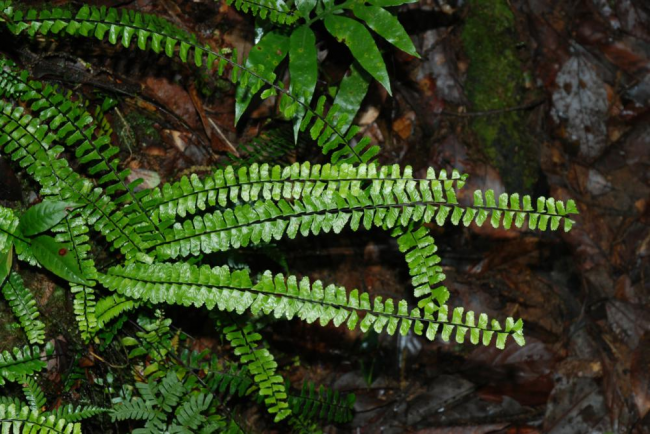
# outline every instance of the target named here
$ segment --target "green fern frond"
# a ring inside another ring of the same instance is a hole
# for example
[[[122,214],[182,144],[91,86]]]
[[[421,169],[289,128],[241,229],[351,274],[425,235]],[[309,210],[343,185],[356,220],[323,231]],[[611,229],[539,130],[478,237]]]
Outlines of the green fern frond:
[[[243,202],[253,202],[260,200],[300,199],[304,196],[320,196],[337,192],[343,196],[351,195],[356,196],[362,191],[371,191],[375,194],[390,189],[396,195],[407,194],[428,200],[456,202],[455,190],[463,187],[466,176],[454,171],[449,176],[444,169],[437,173],[430,168],[425,179],[414,179],[411,167],[407,166],[402,170],[398,165],[388,166],[379,166],[372,164],[313,165],[307,162],[285,166],[262,164],[253,164],[248,167],[235,168],[231,166],[216,170],[213,174],[202,179],[195,175],[181,178],[178,182],[154,189],[145,207],[154,218],[167,222],[175,219],[177,215],[183,217],[197,213],[218,205],[222,207]]]
[[[42,415],[37,411],[31,409],[27,406],[22,407],[0,405],[0,425],[3,433],[44,434],[81,434],[81,426],[77,423],[68,423],[63,419],[57,419],[53,416],[47,416]]]
[[[40,315],[33,295],[24,285],[22,277],[17,273],[13,271],[2,288],[2,292],[5,299],[8,303],[13,313],[19,321],[23,330],[25,331],[28,340],[30,344],[43,344],[45,337],[45,325],[38,319]]]
[[[6,91],[28,104],[34,116],[38,116],[40,122],[50,126],[50,130],[56,134],[55,142],[67,147],[75,149],[75,156],[80,163],[89,166],[89,175],[99,176],[98,185],[102,186],[106,194],[115,197],[115,203],[130,203],[123,211],[140,234],[150,233],[149,237],[155,238],[157,229],[153,221],[148,219],[142,208],[141,199],[147,192],[135,192],[138,180],[128,184],[126,180],[130,173],[128,169],[119,171],[117,155],[120,149],[111,145],[110,129],[98,128],[99,124],[87,110],[85,104],[80,100],[74,101],[72,92],[60,92],[52,86],[35,80],[29,80],[26,72],[19,69],[10,60],[0,59],[0,80],[8,84]],[[0,97],[4,93],[0,89]]]
[[[417,305],[422,308],[434,301],[438,307],[446,304],[449,297],[449,290],[444,286],[440,285],[446,277],[440,265],[441,259],[436,253],[437,248],[428,228],[420,225],[417,229],[410,227],[397,227],[392,234],[397,240],[400,251],[405,254],[405,258],[408,265],[414,288],[414,294],[417,299],[422,298]]]
[[[185,392],[184,386],[178,378],[175,372],[171,371],[161,380],[158,386],[157,392],[161,395],[160,406],[165,412],[169,413],[178,405]]]
[[[175,411],[175,423],[185,428],[189,429],[189,432],[196,432],[197,429],[207,421],[206,415],[201,414],[209,410],[213,397],[211,394],[198,393],[185,400]]]
[[[53,354],[53,345],[49,342],[44,348],[45,358],[40,355],[41,349],[37,346],[26,346],[22,348],[16,347],[10,352],[6,350],[0,353],[0,386],[5,384],[6,381],[14,382],[22,380],[24,377],[33,375],[46,367],[46,359]]]
[[[17,237],[15,234],[19,224],[19,220],[11,209],[0,206],[0,253],[7,253],[10,249]]]
[[[242,364],[246,366],[259,390],[258,394],[264,398],[264,402],[267,406],[269,413],[274,414],[276,422],[284,419],[291,414],[287,397],[284,381],[281,375],[277,374],[277,363],[268,349],[261,347],[259,343],[263,337],[254,331],[250,323],[242,327],[233,322],[223,328],[223,333],[232,346],[235,354],[240,360]]]
[[[150,50],[156,53],[164,53],[169,57],[175,57],[178,49],[178,57],[184,62],[191,61],[198,67],[205,65],[210,68],[216,65],[219,75],[223,75],[226,64],[232,68],[231,81],[249,89],[253,95],[265,85],[269,88],[261,95],[264,99],[281,93],[281,105],[285,117],[292,118],[300,106],[307,112],[299,128],[303,131],[309,130],[310,134],[326,154],[332,154],[332,163],[368,163],[378,154],[379,146],[370,146],[370,139],[365,137],[354,146],[353,139],[360,130],[356,126],[346,133],[342,133],[347,127],[347,115],[336,118],[337,106],[332,106],[326,114],[324,95],[317,103],[314,109],[284,88],[281,83],[275,84],[275,76],[272,71],[266,72],[253,67],[249,68],[238,63],[236,52],[230,49],[214,50],[208,45],[201,44],[195,35],[188,33],[159,17],[130,10],[119,10],[111,8],[99,8],[85,5],[75,13],[68,9],[56,8],[24,11],[14,8],[10,1],[0,2],[0,10],[9,18],[5,24],[14,35],[26,32],[32,36],[38,33],[45,35],[51,34],[89,37],[104,40],[107,35],[109,43],[129,47],[135,37],[137,47],[141,50]]]
[[[118,294],[114,294],[102,298],[98,300],[95,309],[95,314],[96,316],[98,329],[103,329],[106,324],[123,313],[133,310],[140,306],[140,303],[134,300],[126,298]]]
[[[108,412],[110,410],[92,405],[79,405],[75,406],[71,404],[63,405],[53,410],[46,413],[47,415],[51,415],[58,419],[62,419],[72,423],[77,422],[97,416]]]
[[[68,246],[73,253],[78,269],[82,271],[86,280],[94,284],[97,274],[94,261],[89,255],[91,249],[89,235],[89,229],[82,216],[76,211],[74,214],[69,214],[60,224],[53,228],[53,232],[59,232],[56,237],[56,241]],[[82,338],[87,341],[98,328],[98,323],[95,312],[96,306],[94,287],[71,283],[71,291],[74,295],[73,309]]]
[[[503,227],[509,227],[513,214],[517,214],[517,226],[520,227],[530,217],[529,227],[534,228],[534,224],[539,217],[539,229],[546,230],[546,221],[551,220],[550,229],[556,230],[562,218],[565,222],[565,230],[569,229],[573,222],[565,216],[572,212],[572,207],[556,212],[554,200],[541,198],[537,214],[528,208],[517,211],[505,209],[496,209],[489,203],[476,202],[472,207],[446,201],[443,197],[424,196],[417,190],[402,190],[392,187],[380,189],[374,186],[368,191],[360,191],[357,195],[333,193],[325,195],[305,196],[300,200],[265,200],[195,217],[182,223],[177,223],[164,231],[166,241],[150,245],[151,252],[162,260],[221,251],[278,240],[285,236],[294,239],[299,231],[302,236],[318,235],[321,231],[339,233],[346,225],[356,232],[362,223],[367,230],[373,227],[388,229],[413,222],[435,222],[442,226],[449,216],[452,223],[458,225],[462,218],[464,224],[468,225],[473,221],[480,226],[491,212],[491,223],[498,228],[503,214]],[[530,196],[524,196],[524,204],[530,202]],[[485,197],[494,196],[489,189]],[[474,197],[483,197],[478,190]],[[513,201],[513,207],[519,202]],[[561,201],[557,201],[559,210]]]
[[[242,313],[249,310],[254,314],[261,312],[288,319],[296,317],[311,323],[317,320],[323,327],[331,321],[336,327],[344,323],[351,329],[359,328],[364,332],[372,328],[379,333],[385,329],[391,336],[398,330],[403,335],[412,330],[418,335],[424,334],[430,340],[434,340],[440,330],[442,339],[447,342],[455,331],[455,341],[462,344],[469,330],[471,343],[489,345],[495,335],[497,348],[504,348],[507,337],[511,336],[520,345],[524,345],[523,322],[507,318],[504,329],[496,319],[489,322],[486,314],[481,314],[477,322],[473,311],[464,312],[462,307],[454,309],[449,320],[447,306],[440,307],[436,317],[427,309],[409,309],[407,302],[403,300],[397,303],[397,311],[393,299],[371,298],[368,294],[353,290],[348,294],[345,288],[331,285],[324,288],[320,281],[315,281],[312,285],[306,277],[299,282],[294,275],[286,278],[281,274],[274,276],[269,272],[265,273],[258,283],[253,284],[246,270],[231,271],[226,267],[193,266],[185,263],[144,265],[135,263],[124,267],[114,267],[98,279],[107,288],[127,296],[156,303],[165,303],[199,307],[204,305],[209,309],[217,308],[222,311]]]
[[[113,421],[134,420],[151,420],[160,417],[160,413],[147,403],[144,399],[139,398],[135,398],[128,402],[124,402],[113,407],[111,411],[111,417]]]
[[[321,385],[317,390],[313,382],[304,382],[300,395],[290,394],[289,403],[294,415],[312,419],[316,418],[330,422],[346,423],[352,420],[353,416],[353,409],[355,401],[355,394],[349,394],[341,396],[338,391],[333,391]]]
[[[0,149],[13,160],[17,162],[41,187],[41,194],[48,196],[54,195],[63,200],[84,204],[78,211],[88,223],[105,236],[110,243],[128,257],[150,262],[151,258],[144,254],[141,247],[143,243],[138,233],[129,224],[129,220],[117,206],[99,187],[94,187],[91,182],[81,177],[69,167],[67,161],[58,157],[63,150],[62,146],[52,145],[54,134],[48,134],[48,128],[37,119],[27,114],[23,108],[13,106],[9,103],[0,100]]]
[[[35,410],[41,412],[46,403],[46,401],[44,393],[41,387],[33,377],[25,377],[23,380],[23,392],[30,409]]]
[[[275,23],[287,25],[291,25],[297,21],[301,16],[297,10],[289,8],[285,2],[281,0],[259,0],[255,1],[249,0],[226,0],[227,4],[235,7],[239,11],[253,15],[269,21]]]
[[[228,370],[224,371],[213,370],[209,372],[209,376],[206,382],[208,389],[214,393],[225,394],[240,397],[247,396],[253,392],[255,383],[248,373],[248,369],[246,367],[239,369],[236,365],[232,365]]]
[[[0,396],[0,406],[3,405],[7,407],[11,405],[13,405],[16,407],[23,407],[27,405],[23,401],[16,397],[2,396]]]

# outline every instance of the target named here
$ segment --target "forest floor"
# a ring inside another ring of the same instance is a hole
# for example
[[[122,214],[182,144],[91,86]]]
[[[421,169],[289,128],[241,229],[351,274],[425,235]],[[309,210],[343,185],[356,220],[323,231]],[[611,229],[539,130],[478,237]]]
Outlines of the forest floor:
[[[580,212],[570,233],[431,226],[440,251],[452,303],[496,318],[521,317],[525,322],[526,345],[497,349],[349,331],[294,321],[268,324],[267,335],[281,366],[292,366],[291,383],[301,384],[304,377],[357,396],[355,419],[348,425],[327,427],[330,433],[416,433],[421,434],[482,433],[650,433],[650,6],[643,0],[574,0],[473,0],[454,2],[425,0],[398,8],[398,17],[412,37],[422,59],[387,49],[384,56],[395,86],[392,99],[374,83],[357,119],[364,133],[381,146],[380,163],[413,166],[415,174],[423,175],[428,166],[470,174],[465,193],[478,188],[575,199]],[[151,55],[132,50],[117,50],[74,40],[46,47],[51,55],[34,55],[33,47],[0,47],[28,65],[35,76],[71,84],[83,91],[91,85],[121,95],[122,102],[112,120],[126,165],[151,184],[173,180],[191,171],[207,171],[231,151],[261,132],[275,111],[272,99],[256,106],[238,128],[234,128],[234,89],[228,84]],[[281,242],[273,256],[294,272],[391,298],[403,298],[411,291],[404,259],[389,234],[375,231]],[[253,21],[224,4],[210,1],[102,0],[93,4],[126,6],[163,15],[217,46],[233,46],[246,53],[253,39]],[[49,282],[31,283],[50,322],[74,323],[65,295]],[[13,200],[30,194],[0,159],[0,200]],[[346,53],[330,52],[325,67],[332,77],[342,76],[349,61]],[[324,160],[307,144],[279,157],[281,161]],[[218,344],[202,326],[186,320],[180,322],[204,347]],[[267,263],[269,254],[241,252],[251,262]],[[3,335],[11,336],[11,321],[2,319]],[[9,318],[6,307],[0,304],[0,318]]]

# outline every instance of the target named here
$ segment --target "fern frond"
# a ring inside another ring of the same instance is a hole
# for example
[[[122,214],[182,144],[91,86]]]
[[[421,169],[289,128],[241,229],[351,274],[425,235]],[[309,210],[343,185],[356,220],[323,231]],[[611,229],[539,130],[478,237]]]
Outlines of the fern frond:
[[[555,201],[541,199],[539,213],[533,213],[531,209],[516,211],[497,209],[477,201],[472,207],[448,202],[442,197],[423,197],[417,190],[401,191],[394,188],[374,188],[367,191],[361,191],[356,195],[342,195],[336,192],[327,195],[305,196],[300,200],[267,200],[238,206],[234,208],[194,217],[165,230],[166,241],[150,245],[151,253],[163,260],[221,251],[278,240],[285,235],[293,240],[299,231],[302,236],[318,235],[321,231],[339,233],[346,225],[356,232],[361,224],[367,229],[374,227],[388,229],[411,222],[435,222],[442,226],[450,214],[452,223],[457,224],[462,220],[468,226],[473,220],[479,225],[483,224],[488,213],[492,213],[492,224],[498,226],[500,222],[499,217],[505,212],[504,227],[509,227],[513,215],[517,212],[519,228],[530,216],[530,228],[538,217],[540,221],[539,229],[546,229],[546,220],[552,219],[551,229],[556,229],[561,219],[565,219],[565,229],[569,229],[573,222],[565,216],[572,211],[561,206],[564,214],[552,214],[556,208],[543,209],[546,203],[555,205]],[[524,196],[525,202],[530,200],[530,196]],[[481,195],[480,190],[474,197]],[[490,197],[491,190],[485,196]]]
[[[255,389],[253,380],[250,376],[246,367],[240,369],[235,366],[231,366],[228,370],[224,371],[210,370],[207,381],[208,389],[215,393],[224,394],[240,397],[246,396],[252,393]]]
[[[235,7],[238,10],[269,21],[278,24],[291,25],[297,21],[301,16],[298,10],[289,8],[283,0],[259,0],[255,1],[249,0],[226,0],[227,4]]]
[[[128,402],[124,402],[111,408],[111,417],[113,421],[134,420],[152,420],[160,416],[160,413],[147,403],[144,399],[136,398]]]
[[[354,126],[346,134],[342,133],[347,125],[347,116],[335,117],[339,107],[335,106],[325,113],[325,96],[319,99],[314,109],[284,88],[281,83],[275,84],[275,76],[272,71],[266,73],[253,67],[249,68],[238,63],[236,53],[231,49],[214,50],[208,45],[201,44],[195,35],[188,33],[159,17],[130,10],[119,10],[111,8],[101,8],[85,5],[75,13],[68,9],[56,8],[37,10],[31,9],[25,12],[15,9],[10,2],[2,2],[0,9],[9,18],[5,24],[14,35],[26,32],[32,36],[38,33],[47,34],[81,36],[104,40],[108,34],[108,42],[115,45],[120,44],[128,48],[135,38],[137,47],[141,50],[150,50],[156,53],[164,53],[169,57],[175,57],[178,49],[178,57],[184,62],[191,61],[198,67],[205,65],[209,68],[216,66],[219,75],[223,75],[226,64],[232,68],[231,81],[248,88],[253,95],[265,85],[269,88],[262,94],[263,99],[281,93],[281,106],[286,117],[290,119],[300,106],[307,112],[300,127],[303,132],[309,129],[310,134],[326,154],[332,154],[332,163],[368,163],[378,154],[379,146],[370,146],[370,139],[365,137],[354,146],[353,139],[360,129]]]
[[[185,392],[185,389],[183,385],[179,380],[175,372],[171,371],[167,373],[167,374],[158,385],[157,391],[161,396],[159,403],[161,408],[168,413],[172,411],[177,406]]]
[[[98,185],[102,186],[106,194],[115,197],[115,203],[130,203],[123,211],[129,219],[129,223],[136,228],[140,234],[147,233],[150,238],[156,238],[156,225],[145,215],[140,199],[148,192],[136,192],[135,188],[140,182],[127,183],[126,179],[131,171],[127,169],[119,171],[118,148],[111,145],[110,130],[99,128],[99,124],[87,110],[85,104],[80,100],[74,101],[72,92],[61,92],[52,86],[38,81],[28,79],[27,74],[19,69],[10,60],[0,59],[0,80],[9,85],[6,91],[28,104],[33,114],[38,117],[40,122],[50,126],[50,130],[56,134],[54,141],[76,150],[74,155],[80,163],[90,166],[88,170],[90,175],[99,175]],[[0,96],[4,93],[0,89]]]
[[[355,394],[349,394],[341,396],[338,391],[333,391],[321,385],[317,390],[313,382],[304,382],[300,395],[290,394],[289,399],[290,406],[294,415],[312,419],[318,418],[329,422],[346,423],[352,420],[353,416],[353,409],[355,401]]]
[[[28,376],[23,379],[23,392],[30,409],[35,410],[40,412],[46,404],[45,396],[43,390],[34,378]]]
[[[17,397],[1,396],[0,397],[0,405],[3,405],[8,407],[9,405],[13,405],[17,407],[22,407],[27,405]]]
[[[14,382],[19,381],[24,377],[33,375],[46,367],[46,360],[53,352],[53,346],[49,342],[45,347],[45,359],[41,356],[39,346],[26,346],[22,348],[17,347],[13,348],[11,353],[6,350],[0,353],[0,386],[5,384],[6,381]]]
[[[495,335],[497,348],[504,348],[507,337],[511,336],[520,345],[524,345],[523,322],[507,318],[504,329],[496,319],[490,322],[485,314],[480,315],[477,322],[473,311],[464,312],[462,307],[454,309],[449,320],[447,306],[440,307],[435,318],[431,310],[409,309],[406,300],[399,301],[396,308],[393,300],[370,296],[355,289],[348,294],[345,288],[331,285],[324,288],[320,281],[315,281],[312,285],[307,277],[298,282],[295,276],[285,277],[281,274],[274,276],[269,272],[265,273],[258,283],[253,284],[246,270],[231,271],[226,267],[193,266],[185,263],[144,265],[135,263],[122,267],[114,267],[98,279],[107,288],[127,296],[156,303],[202,306],[223,311],[242,313],[249,310],[254,314],[261,312],[288,319],[296,317],[311,323],[317,320],[323,327],[331,321],[336,326],[346,323],[350,329],[360,328],[364,332],[372,328],[379,333],[384,330],[392,336],[398,329],[403,336],[412,329],[418,336],[424,334],[430,340],[434,340],[440,329],[442,339],[447,342],[455,331],[455,341],[462,344],[469,330],[471,343],[489,345]]]
[[[15,215],[11,209],[0,206],[0,253],[6,253],[14,243],[14,241],[17,237],[15,233],[19,223],[19,219]]]
[[[9,103],[0,100],[0,149],[20,165],[41,187],[41,194],[59,196],[61,199],[84,204],[78,211],[88,223],[105,236],[110,243],[129,258],[147,261],[152,260],[141,251],[143,242],[137,232],[129,224],[129,220],[111,199],[99,188],[80,176],[69,167],[67,161],[58,157],[63,150],[62,146],[52,145],[54,134],[48,134],[48,128],[37,119],[27,114],[23,108],[13,106]]]
[[[233,348],[235,355],[239,357],[242,364],[246,366],[259,390],[259,395],[264,398],[264,402],[267,406],[269,413],[274,414],[276,422],[284,419],[291,414],[287,397],[284,381],[281,375],[277,374],[277,363],[269,350],[258,345],[262,339],[261,335],[253,331],[252,323],[241,327],[234,322],[223,328],[223,333]]]
[[[37,411],[31,409],[27,406],[22,407],[0,405],[0,425],[3,433],[7,433],[11,432],[15,433],[44,434],[81,434],[81,426],[77,423],[68,423],[63,419],[57,419],[53,416],[47,416],[42,415]]]
[[[23,330],[25,331],[28,340],[30,344],[43,344],[45,337],[45,325],[39,319],[39,314],[35,300],[32,293],[25,287],[22,277],[17,272],[12,272],[6,282],[2,287],[2,292],[5,299],[8,303],[13,313],[19,321]]]
[[[444,286],[436,286],[443,282],[446,277],[440,265],[441,259],[436,253],[437,248],[428,228],[420,225],[417,229],[410,227],[397,227],[392,234],[397,240],[400,251],[405,255],[414,288],[414,294],[416,298],[422,298],[417,305],[422,308],[435,300],[437,306],[445,305],[449,297],[449,290]]]
[[[126,298],[118,294],[115,294],[101,298],[97,302],[95,312],[97,323],[97,329],[103,329],[106,324],[123,313],[129,311],[133,310],[140,306],[140,303],[134,300]]]
[[[363,191],[371,191],[376,194],[388,189],[401,196],[405,193],[416,199],[456,202],[455,190],[463,187],[466,176],[454,171],[449,176],[444,169],[437,173],[430,168],[425,179],[414,179],[411,167],[407,166],[402,171],[398,165],[388,166],[379,166],[372,164],[350,165],[321,165],[304,162],[285,166],[262,164],[253,164],[248,167],[235,168],[231,166],[216,170],[213,174],[202,179],[195,175],[181,178],[178,182],[154,189],[145,207],[153,217],[166,222],[174,220],[177,215],[183,217],[197,213],[218,205],[222,207],[243,202],[253,202],[260,200],[300,199],[304,196],[320,196],[336,192],[343,196],[351,195],[356,196]]]
[[[175,423],[189,429],[189,432],[197,432],[195,431],[208,420],[202,413],[207,411],[212,403],[213,395],[209,394],[199,393],[193,395],[175,410]]]
[[[109,412],[109,410],[107,409],[91,405],[84,406],[80,405],[75,406],[71,404],[63,405],[51,411],[47,412],[48,415],[52,415],[58,419],[63,419],[69,422],[77,422],[94,417],[101,414]]]

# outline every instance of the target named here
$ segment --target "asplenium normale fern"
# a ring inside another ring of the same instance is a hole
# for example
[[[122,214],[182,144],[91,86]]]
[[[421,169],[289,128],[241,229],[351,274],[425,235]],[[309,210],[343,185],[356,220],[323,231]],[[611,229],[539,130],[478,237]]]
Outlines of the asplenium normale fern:
[[[66,89],[34,79],[10,60],[0,58],[0,154],[12,161],[34,181],[42,202],[21,212],[0,206],[0,281],[3,293],[31,344],[45,344],[46,336],[33,295],[23,282],[13,257],[40,267],[68,283],[81,339],[105,345],[117,340],[126,349],[138,379],[132,393],[120,396],[111,412],[113,420],[142,420],[142,432],[243,432],[235,415],[223,411],[228,396],[256,397],[278,421],[286,419],[297,432],[314,432],[315,419],[349,421],[354,398],[343,398],[329,389],[305,386],[299,394],[282,378],[272,350],[252,324],[239,317],[246,314],[345,327],[354,330],[420,335],[425,338],[505,347],[509,339],[524,346],[522,319],[489,319],[486,314],[448,307],[449,292],[430,225],[491,225],[496,228],[527,230],[570,230],[577,210],[575,202],[476,190],[469,201],[458,200],[467,175],[430,168],[421,179],[408,167],[378,165],[375,158],[380,148],[365,138],[355,141],[359,129],[351,124],[373,76],[390,92],[390,81],[381,55],[368,28],[399,49],[417,56],[411,41],[395,17],[384,8],[405,3],[398,0],[346,1],[338,4],[316,0],[256,2],[233,0],[235,8],[271,22],[244,61],[228,48],[217,49],[162,18],[132,10],[94,7],[26,9],[7,0],[0,2],[0,25],[15,35],[92,38],[115,45],[162,54],[230,78],[237,85],[235,114],[238,121],[256,95],[279,96],[280,114],[293,122],[294,138],[303,131],[332,158],[330,164],[295,163],[290,165],[248,164],[227,165],[206,176],[191,175],[154,189],[143,189],[140,181],[128,182],[129,171],[121,167],[105,113],[114,104],[100,102],[96,108]],[[214,263],[211,253],[262,246],[277,240],[375,228],[390,232],[404,256],[414,290],[394,300],[325,282],[267,271],[259,274]],[[0,382],[21,382],[27,403],[0,400],[0,421],[3,429],[27,432],[79,432],[78,421],[108,411],[97,406],[68,407],[47,411],[44,394],[34,376],[46,365],[38,347],[26,347],[0,353]],[[202,352],[179,353],[178,336],[171,333],[171,322],[160,309],[154,319],[139,317],[135,334],[118,336],[132,310],[154,306],[177,305],[214,311],[218,328],[238,359],[228,365]],[[323,94],[312,108],[318,77],[316,35],[312,27],[318,20],[337,39],[347,45],[355,59],[330,105]],[[107,263],[95,256],[96,233],[113,260]],[[288,56],[289,85],[275,73]],[[79,162],[74,171],[65,154]],[[46,345],[45,358],[53,347]]]

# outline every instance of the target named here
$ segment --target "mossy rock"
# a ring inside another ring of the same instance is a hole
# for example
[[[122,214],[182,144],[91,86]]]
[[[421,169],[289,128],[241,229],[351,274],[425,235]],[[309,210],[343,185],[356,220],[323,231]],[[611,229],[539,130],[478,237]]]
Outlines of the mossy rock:
[[[468,13],[461,36],[465,51],[470,61],[465,86],[467,96],[471,103],[472,111],[484,111],[504,109],[521,105],[525,86],[524,73],[517,52],[518,38],[515,23],[515,17],[506,0],[470,0],[468,8]],[[539,151],[528,129],[525,113],[517,111],[477,117],[470,124],[481,145],[482,150],[499,172],[508,189],[530,192],[537,181],[539,170]]]

